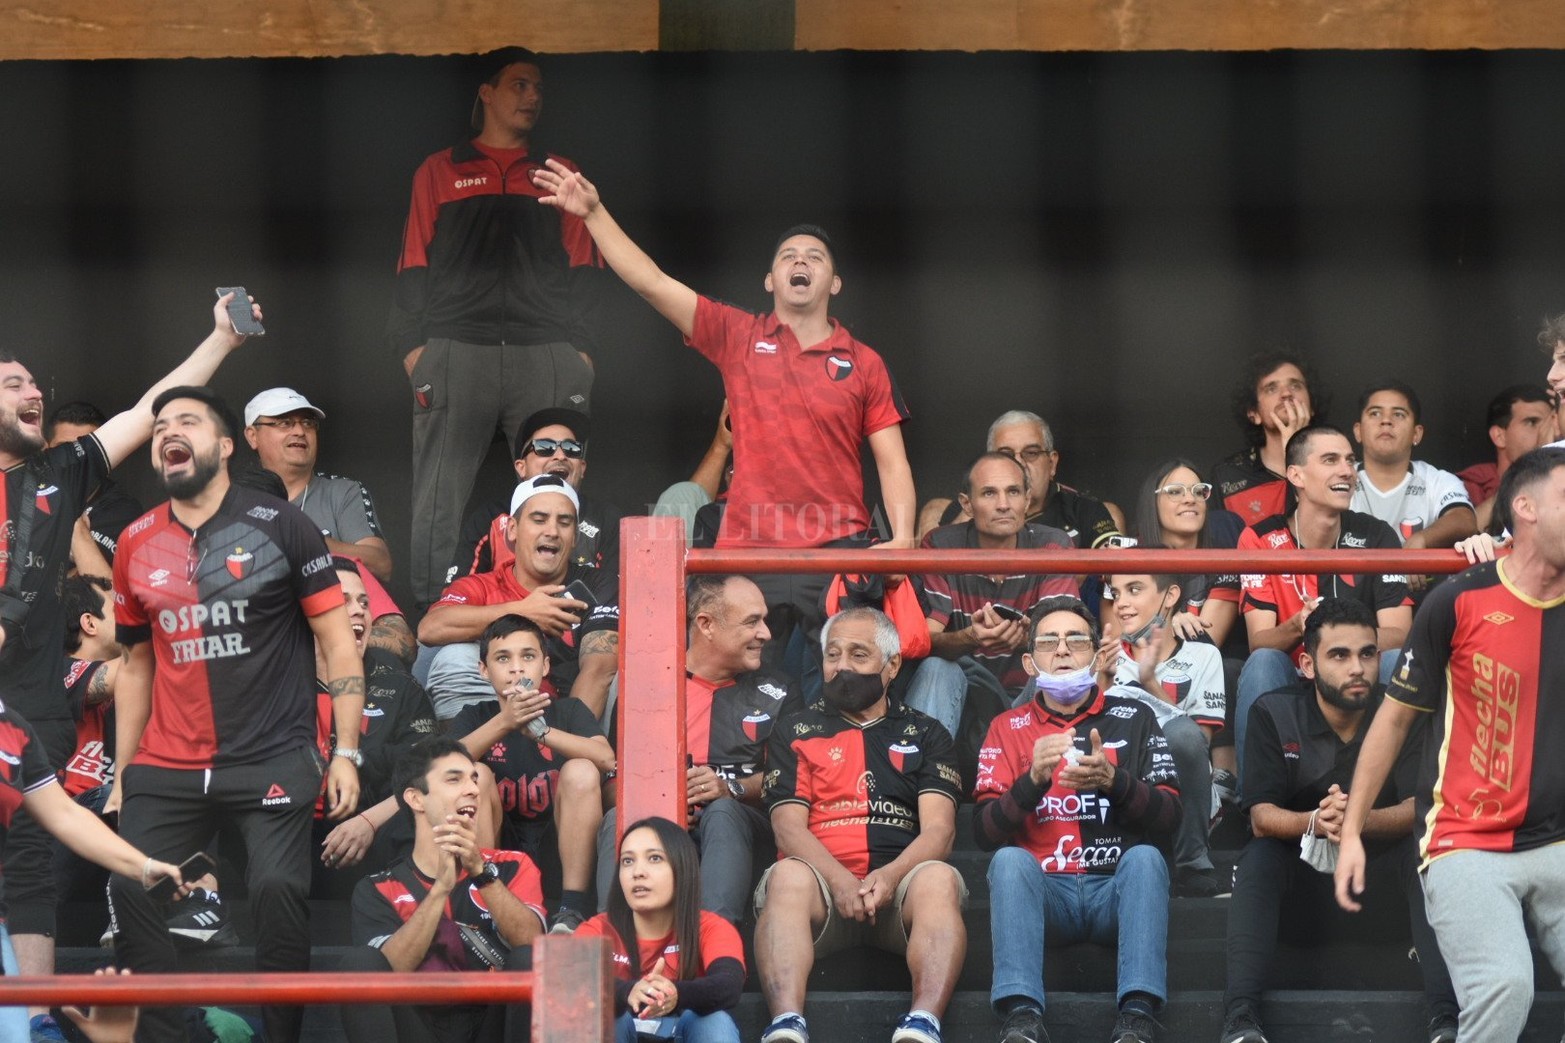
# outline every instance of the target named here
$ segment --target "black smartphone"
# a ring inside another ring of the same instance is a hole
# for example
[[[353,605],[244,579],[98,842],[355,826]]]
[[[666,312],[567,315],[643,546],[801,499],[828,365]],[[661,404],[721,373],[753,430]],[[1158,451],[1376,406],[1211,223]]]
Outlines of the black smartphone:
[[[1023,621],[1027,618],[1025,614],[1019,610],[1007,604],[1001,603],[992,603],[991,607],[995,614],[1006,620],[1019,622]]]
[[[596,607],[598,602],[588,586],[580,578],[573,581],[562,591],[553,596],[572,599],[586,603],[589,608]]]
[[[263,325],[254,318],[251,302],[245,288],[241,286],[215,288],[219,298],[231,292],[234,296],[227,306],[228,315],[235,332],[247,336],[264,336],[266,331]]]
[[[198,851],[183,862],[179,867],[181,878],[187,883],[203,876],[215,870],[215,862],[210,856],[203,852]],[[176,889],[173,877],[162,877],[146,888],[146,894],[155,900],[167,902],[173,899]]]

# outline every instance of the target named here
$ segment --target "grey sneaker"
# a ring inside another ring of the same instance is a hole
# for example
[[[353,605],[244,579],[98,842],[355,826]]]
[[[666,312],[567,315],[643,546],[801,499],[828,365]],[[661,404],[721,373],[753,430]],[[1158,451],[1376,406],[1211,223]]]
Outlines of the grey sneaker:
[[[1239,1002],[1228,1010],[1225,1016],[1223,1028],[1219,1038],[1219,1043],[1269,1043],[1262,1031],[1254,1008],[1249,1002]]]
[[[1051,1043],[1050,1038],[1043,1026],[1041,1012],[1035,1007],[1022,1007],[1009,1014],[1004,1023],[999,1043]]]
[[[556,935],[572,934],[587,919],[584,915],[574,909],[567,907],[561,907],[549,920],[549,933]]]
[[[1159,1024],[1153,1017],[1132,1010],[1120,1010],[1111,1037],[1111,1043],[1155,1043],[1155,1034]]]

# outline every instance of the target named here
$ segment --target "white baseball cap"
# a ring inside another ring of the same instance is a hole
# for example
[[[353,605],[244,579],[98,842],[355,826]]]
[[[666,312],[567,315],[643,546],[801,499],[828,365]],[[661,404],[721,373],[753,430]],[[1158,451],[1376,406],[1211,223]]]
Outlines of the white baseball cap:
[[[278,387],[265,390],[259,393],[248,402],[244,410],[244,422],[247,427],[253,426],[257,418],[263,416],[278,417],[300,411],[312,411],[320,420],[326,416],[323,410],[309,402],[302,394],[288,387]]]
[[[552,474],[541,474],[517,484],[511,499],[510,514],[513,516],[534,496],[546,493],[555,493],[565,496],[579,513],[580,509],[579,496],[574,488],[560,476]]]

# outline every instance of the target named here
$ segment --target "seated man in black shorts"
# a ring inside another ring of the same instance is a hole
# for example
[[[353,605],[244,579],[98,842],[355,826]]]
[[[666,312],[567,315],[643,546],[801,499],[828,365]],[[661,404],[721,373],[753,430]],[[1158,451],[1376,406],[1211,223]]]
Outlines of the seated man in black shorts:
[[[415,839],[411,854],[359,883],[352,900],[352,935],[355,946],[343,959],[342,970],[441,971],[488,971],[518,967],[518,950],[544,931],[544,914],[538,870],[524,853],[481,848],[473,828],[480,800],[478,768],[460,742],[445,736],[420,741],[402,762],[400,800],[414,813]],[[449,1043],[525,1042],[524,1019],[501,1006],[447,1005],[399,1008],[374,1005],[350,1005],[342,1007],[343,1026],[351,1043],[384,1043],[395,1040]]]

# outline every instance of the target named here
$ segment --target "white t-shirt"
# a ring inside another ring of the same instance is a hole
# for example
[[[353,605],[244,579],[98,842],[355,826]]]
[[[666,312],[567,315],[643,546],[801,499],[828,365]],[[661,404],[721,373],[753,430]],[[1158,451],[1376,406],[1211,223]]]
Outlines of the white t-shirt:
[[[1225,720],[1226,694],[1222,655],[1216,645],[1179,640],[1172,654],[1156,666],[1155,674],[1162,689],[1162,698],[1139,687],[1139,667],[1122,642],[1115,677],[1116,687],[1124,686],[1126,690],[1116,694],[1133,694],[1152,708],[1160,724],[1174,716],[1188,715],[1200,724],[1221,727]]]
[[[1369,514],[1387,523],[1404,544],[1409,536],[1428,527],[1447,511],[1456,507],[1473,507],[1462,481],[1451,473],[1437,468],[1423,461],[1412,461],[1407,475],[1392,489],[1381,491],[1370,482],[1361,464],[1358,469],[1357,486],[1350,506],[1352,510]]]

